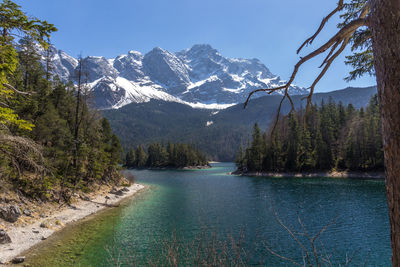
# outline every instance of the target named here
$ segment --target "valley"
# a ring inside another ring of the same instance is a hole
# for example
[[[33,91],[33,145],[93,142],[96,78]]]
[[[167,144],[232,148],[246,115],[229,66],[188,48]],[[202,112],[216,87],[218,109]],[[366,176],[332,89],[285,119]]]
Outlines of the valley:
[[[245,146],[250,139],[252,128],[255,123],[259,124],[262,130],[266,130],[275,117],[281,96],[277,95],[270,95],[253,99],[245,110],[242,103],[220,110],[197,109],[184,104],[166,101],[154,100],[143,103],[132,103],[121,108],[112,110],[103,110],[103,114],[110,122],[111,126],[120,139],[123,147],[127,150],[134,146],[148,144],[154,141],[165,143],[171,141],[190,143],[197,145],[199,149],[205,152],[211,159],[219,161],[233,161],[240,145]],[[372,97],[376,92],[376,87],[351,88],[325,93],[316,93],[313,99],[314,103],[320,104],[322,100],[327,103],[330,99],[336,103],[341,102],[345,105],[352,104],[356,108],[366,107]],[[305,105],[301,95],[292,97],[297,109]],[[283,105],[282,112],[284,116],[290,109],[288,100]]]

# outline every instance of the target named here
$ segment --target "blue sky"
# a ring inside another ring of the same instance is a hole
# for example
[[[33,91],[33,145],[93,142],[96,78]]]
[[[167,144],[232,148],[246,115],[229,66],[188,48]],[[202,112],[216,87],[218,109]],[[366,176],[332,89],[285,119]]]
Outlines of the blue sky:
[[[53,35],[52,42],[59,48],[74,56],[82,53],[83,56],[92,55],[113,58],[130,50],[135,50],[145,53],[157,46],[174,52],[190,47],[194,44],[205,43],[212,45],[225,57],[258,58],[275,74],[279,75],[284,79],[288,79],[295,64],[299,58],[295,52],[299,45],[316,30],[321,20],[336,4],[336,0],[228,0],[118,0],[111,1],[99,0],[15,0],[27,14],[47,20],[57,26],[59,31]],[[376,83],[374,77],[365,77],[350,83],[343,80],[351,68],[344,64],[344,55],[335,63],[316,89],[320,92],[340,89],[350,86],[370,86]],[[313,80],[318,74],[318,66],[323,58],[321,57],[305,65],[301,70],[294,84],[309,87]],[[312,47],[316,47],[337,31],[336,26],[340,19],[336,16]],[[305,52],[312,51],[310,46]],[[350,54],[349,50],[344,54]]]

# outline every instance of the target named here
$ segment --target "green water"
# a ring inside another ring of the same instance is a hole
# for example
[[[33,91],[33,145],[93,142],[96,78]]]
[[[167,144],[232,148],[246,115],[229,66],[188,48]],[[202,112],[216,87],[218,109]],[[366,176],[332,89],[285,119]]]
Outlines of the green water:
[[[33,266],[114,266],[110,255],[120,258],[122,262],[140,262],[141,260],[159,256],[156,248],[160,246],[162,242],[171,238],[171,233],[175,233],[177,242],[191,241],[202,232],[215,233],[219,239],[227,239],[231,234],[236,240],[243,239],[243,247],[248,253],[248,265],[285,266],[291,265],[270,254],[264,247],[264,243],[283,255],[301,261],[302,255],[298,246],[278,222],[272,211],[272,206],[284,223],[297,231],[302,232],[297,218],[301,218],[309,233],[314,234],[333,219],[338,218],[321,236],[321,241],[328,254],[332,254],[332,262],[336,265],[345,263],[346,257],[353,257],[350,266],[390,266],[390,241],[387,206],[383,181],[320,178],[298,179],[239,177],[225,174],[234,169],[234,165],[229,163],[213,164],[213,169],[190,171],[166,171],[132,170],[140,182],[151,187],[119,208],[107,210],[99,215],[79,223],[52,237],[33,250],[26,261]],[[304,235],[299,234],[300,241],[305,241]],[[241,231],[243,238],[238,238]]]

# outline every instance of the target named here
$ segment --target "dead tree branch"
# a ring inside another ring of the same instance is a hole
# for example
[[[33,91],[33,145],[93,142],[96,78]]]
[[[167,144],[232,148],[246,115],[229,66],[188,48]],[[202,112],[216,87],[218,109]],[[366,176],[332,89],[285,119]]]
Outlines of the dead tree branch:
[[[294,111],[295,107],[291,97],[289,94],[289,89],[295,79],[300,68],[304,63],[314,58],[330,49],[330,51],[323,61],[320,67],[324,67],[312,84],[308,95],[306,96],[307,100],[306,115],[308,112],[312,102],[312,97],[315,87],[326,73],[335,59],[342,53],[350,41],[351,38],[358,28],[365,26],[368,26],[369,23],[367,15],[369,14],[369,5],[367,4],[361,11],[358,19],[353,20],[342,27],[337,33],[321,46],[305,56],[300,58],[300,59],[295,66],[290,78],[285,85],[277,87],[260,89],[254,90],[250,92],[244,104],[244,108],[246,108],[253,94],[259,92],[267,92],[269,95],[282,89],[283,95],[279,105],[274,125],[271,132],[273,134],[279,119],[282,106],[285,99],[289,100],[291,108],[290,112]],[[300,47],[297,52],[299,53],[307,44],[311,44],[319,34],[332,16],[343,9],[343,0],[339,0],[337,7],[326,17],[322,20],[321,24],[316,33],[305,41]]]
[[[342,10],[344,6],[344,0],[339,0],[339,2],[336,7],[328,16],[323,19],[318,29],[314,34],[314,35],[309,38],[301,45],[297,51],[297,54],[299,54],[304,47],[308,45],[311,45],[312,43],[315,39],[318,36],[325,26],[325,25],[330,19],[334,15]]]
[[[42,175],[47,172],[44,162],[44,158],[41,152],[41,147],[33,141],[29,139],[23,137],[15,136],[7,134],[0,134],[0,152],[8,158],[12,163],[17,170],[20,175],[23,169],[27,169],[34,172],[36,174]]]
[[[25,95],[31,95],[34,93],[32,92],[25,92],[17,90],[16,88],[9,84],[5,83],[3,83],[3,86],[10,90],[11,90],[18,94]]]

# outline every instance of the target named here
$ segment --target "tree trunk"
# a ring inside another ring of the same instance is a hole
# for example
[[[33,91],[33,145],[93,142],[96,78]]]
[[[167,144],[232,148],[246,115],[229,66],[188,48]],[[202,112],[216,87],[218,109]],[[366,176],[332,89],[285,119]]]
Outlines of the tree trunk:
[[[82,59],[80,56],[79,61],[78,73],[77,98],[76,102],[75,119],[74,139],[75,145],[74,154],[73,165],[75,170],[74,185],[76,185],[78,181],[79,177],[79,162],[78,164],[79,158],[80,147],[79,132],[80,123],[79,118],[79,113],[81,93],[81,87],[82,67]]]
[[[381,109],[382,125],[384,149],[386,173],[386,188],[390,219],[391,231],[392,261],[392,266],[400,266],[400,0],[370,0],[371,7],[370,22],[370,27],[372,31],[372,38],[375,62],[375,66],[378,89],[378,93]]]

